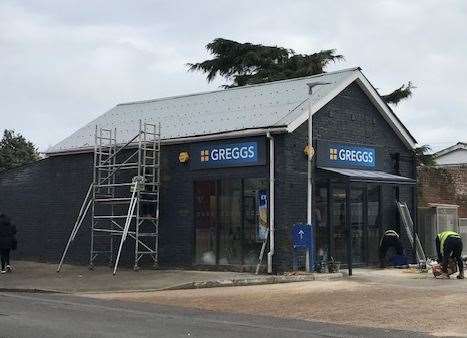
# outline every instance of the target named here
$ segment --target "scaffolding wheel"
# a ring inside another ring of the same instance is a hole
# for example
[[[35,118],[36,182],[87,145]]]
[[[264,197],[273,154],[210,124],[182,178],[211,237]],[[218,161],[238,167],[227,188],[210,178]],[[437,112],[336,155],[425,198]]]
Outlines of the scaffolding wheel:
[[[155,262],[153,265],[153,269],[159,269],[159,263]]]
[[[88,267],[89,270],[92,271],[94,270],[94,265],[92,264],[91,263]]]
[[[140,267],[137,265],[135,265],[133,269],[135,271],[140,271]]]

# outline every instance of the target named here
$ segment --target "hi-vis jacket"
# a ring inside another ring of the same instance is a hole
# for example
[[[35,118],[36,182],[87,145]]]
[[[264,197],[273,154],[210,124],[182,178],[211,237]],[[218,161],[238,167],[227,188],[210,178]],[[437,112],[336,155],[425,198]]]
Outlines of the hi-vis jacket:
[[[442,254],[444,251],[444,246],[446,239],[450,237],[461,238],[461,236],[457,233],[453,231],[445,231],[438,234],[437,237],[440,243],[440,250]]]

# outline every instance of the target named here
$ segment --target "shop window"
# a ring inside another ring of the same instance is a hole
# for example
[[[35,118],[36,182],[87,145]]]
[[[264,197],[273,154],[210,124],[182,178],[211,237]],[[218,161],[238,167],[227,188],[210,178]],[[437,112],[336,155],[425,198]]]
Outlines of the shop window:
[[[244,265],[253,265],[257,264],[263,240],[268,235],[264,233],[264,228],[268,229],[269,219],[269,200],[268,193],[269,183],[267,179],[244,179],[244,239],[243,243],[244,261]],[[260,196],[267,196],[266,205],[261,205]],[[261,225],[263,228],[261,233],[259,228]]]
[[[264,238],[259,235],[258,228],[260,224],[268,226],[267,220],[269,203],[268,196],[268,179],[233,179],[194,182],[195,236],[195,263],[206,265],[256,265]]]

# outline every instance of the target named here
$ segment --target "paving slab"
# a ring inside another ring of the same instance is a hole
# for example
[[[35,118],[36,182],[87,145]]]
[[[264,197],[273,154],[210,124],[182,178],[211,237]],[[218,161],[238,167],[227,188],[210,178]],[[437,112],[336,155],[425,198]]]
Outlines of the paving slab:
[[[16,261],[14,273],[0,275],[0,291],[45,292],[77,293],[150,291],[184,289],[230,286],[269,284],[341,278],[343,274],[313,274],[279,275],[275,276],[267,275],[257,275],[246,273],[219,271],[177,270],[147,270],[135,271],[121,268],[114,277],[111,269],[107,267],[96,267],[92,272],[83,266],[64,265],[60,273],[56,272],[57,265],[51,264],[23,261]]]

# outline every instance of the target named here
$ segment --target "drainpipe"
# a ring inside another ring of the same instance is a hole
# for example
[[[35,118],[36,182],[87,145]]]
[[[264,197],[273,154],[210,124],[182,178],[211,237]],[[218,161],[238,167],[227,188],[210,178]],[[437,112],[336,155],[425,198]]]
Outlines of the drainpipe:
[[[275,248],[274,245],[274,201],[275,197],[274,192],[275,183],[274,182],[275,178],[274,167],[274,139],[270,132],[267,132],[267,137],[269,140],[269,148],[270,152],[269,161],[269,178],[270,176],[269,187],[270,204],[269,211],[269,241],[270,239],[269,247],[269,251],[267,256],[268,272],[270,275],[273,271],[273,257]]]

